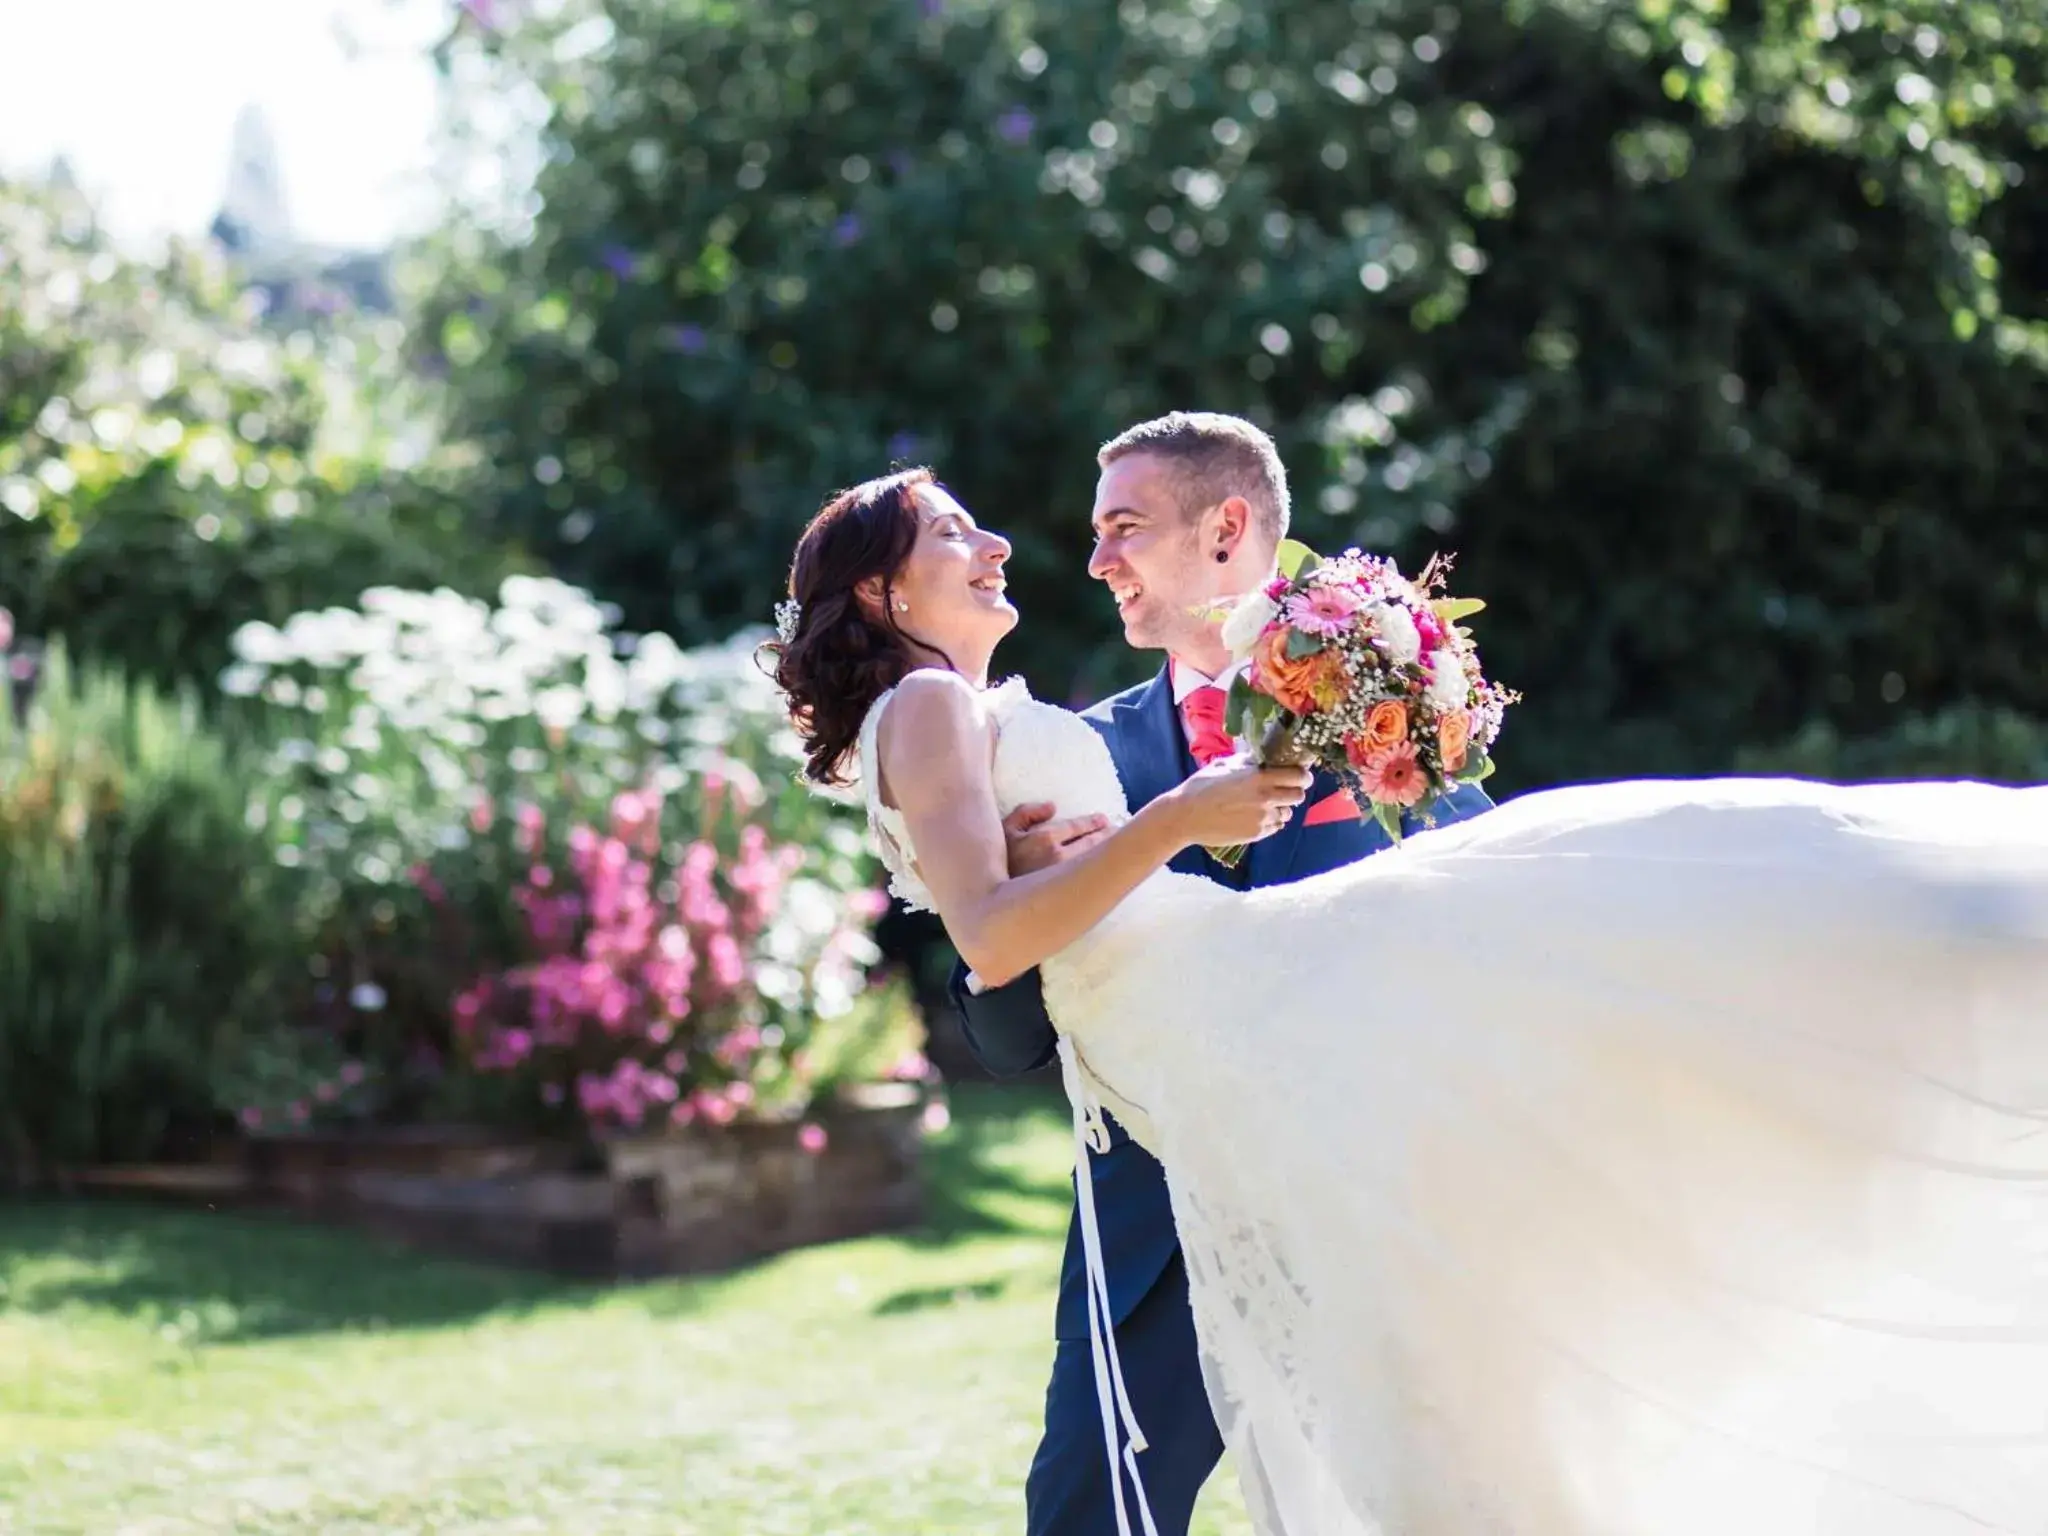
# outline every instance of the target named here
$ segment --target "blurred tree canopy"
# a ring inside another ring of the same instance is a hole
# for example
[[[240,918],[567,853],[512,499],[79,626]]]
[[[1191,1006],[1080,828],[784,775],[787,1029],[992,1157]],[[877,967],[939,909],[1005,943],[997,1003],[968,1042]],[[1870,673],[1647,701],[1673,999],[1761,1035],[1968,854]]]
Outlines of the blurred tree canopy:
[[[432,423],[405,372],[396,322],[384,333],[339,323],[325,335],[273,330],[215,249],[178,247],[157,261],[132,258],[108,244],[84,199],[66,186],[0,182],[0,601],[27,635],[66,639],[72,652],[162,679],[212,678],[228,658],[228,637],[241,622],[354,599],[379,582],[488,588],[509,562],[471,539],[456,465],[434,461]]]
[[[540,20],[469,7],[448,57],[517,84],[538,106],[543,154],[526,222],[457,260],[424,330],[432,360],[455,370],[501,528],[625,609],[626,624],[706,639],[770,611],[796,531],[828,490],[903,460],[932,461],[985,521],[1017,537],[1013,588],[1027,617],[1006,658],[1052,698],[1098,693],[1150,667],[1121,648],[1108,601],[1083,574],[1096,444],[1129,421],[1176,406],[1241,411],[1272,429],[1294,474],[1300,535],[1316,544],[1459,553],[1458,586],[1491,601],[1479,634],[1495,674],[1527,692],[1501,760],[1506,784],[1781,763],[1810,771],[2023,773],[2043,760],[2048,674],[2032,657],[2048,615],[2048,115],[2048,19],[1998,0],[1477,0],[1457,7],[1411,0],[567,0]]]

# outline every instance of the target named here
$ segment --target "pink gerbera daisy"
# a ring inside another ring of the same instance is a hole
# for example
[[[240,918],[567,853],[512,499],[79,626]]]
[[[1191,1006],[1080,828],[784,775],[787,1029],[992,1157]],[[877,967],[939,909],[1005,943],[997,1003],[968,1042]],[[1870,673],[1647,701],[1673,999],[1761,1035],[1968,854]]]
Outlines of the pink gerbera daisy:
[[[1416,805],[1428,790],[1428,776],[1419,761],[1417,749],[1412,740],[1403,740],[1367,758],[1360,768],[1361,783],[1369,799],[1376,803],[1396,805],[1405,808]]]
[[[1292,596],[1286,604],[1285,615],[1287,622],[1303,632],[1329,638],[1340,637],[1350,630],[1361,601],[1357,593],[1347,586],[1320,585]]]

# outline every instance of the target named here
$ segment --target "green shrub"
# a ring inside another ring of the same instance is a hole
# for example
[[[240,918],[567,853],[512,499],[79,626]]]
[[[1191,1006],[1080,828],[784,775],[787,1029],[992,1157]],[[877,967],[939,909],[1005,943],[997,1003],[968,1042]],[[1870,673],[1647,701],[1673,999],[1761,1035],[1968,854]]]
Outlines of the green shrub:
[[[366,588],[383,585],[489,591],[521,561],[476,543],[462,526],[465,506],[442,491],[397,477],[351,488],[311,487],[306,509],[289,517],[269,516],[247,493],[185,487],[170,463],[156,462],[108,484],[77,492],[69,510],[77,520],[73,536],[61,543],[53,523],[0,518],[0,602],[13,607],[24,634],[62,639],[73,655],[163,683],[209,685],[231,658],[231,635],[248,621],[284,622],[293,613],[352,602]]]
[[[1928,715],[1911,715],[1887,732],[1848,739],[1824,724],[1813,725],[1779,748],[1746,750],[1738,763],[1744,772],[1782,773],[1845,782],[1962,778],[2018,785],[2048,783],[2048,721],[1968,701]]]
[[[315,997],[309,1025],[340,1045],[376,1088],[354,1096],[292,1101],[302,1115],[331,1116],[369,1096],[385,1117],[454,1113],[561,1130],[643,1124],[655,1115],[798,1113],[816,1093],[907,1051],[902,990],[866,986],[880,899],[856,810],[809,793],[795,777],[801,759],[778,693],[755,659],[758,633],[685,653],[664,636],[619,635],[589,595],[555,580],[508,579],[495,606],[444,591],[370,590],[357,606],[244,627],[221,685],[229,696],[268,704],[276,730],[265,806],[281,857],[309,879]],[[281,1060],[250,1080],[289,1085],[297,1070]],[[268,1119],[276,1097],[240,1106]]]
[[[0,1166],[22,1181],[96,1161],[144,1159],[161,1153],[176,1132],[203,1132],[216,1118],[214,1077],[224,1052],[243,1032],[267,1028],[291,970],[295,900],[264,833],[250,825],[247,759],[209,731],[190,695],[171,698],[105,670],[73,671],[60,645],[48,653],[24,722],[0,707]]]

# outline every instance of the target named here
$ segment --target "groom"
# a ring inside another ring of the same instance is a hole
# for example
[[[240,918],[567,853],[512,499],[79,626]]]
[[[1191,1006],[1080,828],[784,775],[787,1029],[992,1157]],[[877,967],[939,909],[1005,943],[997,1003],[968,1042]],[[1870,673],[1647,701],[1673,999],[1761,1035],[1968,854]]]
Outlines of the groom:
[[[1250,422],[1216,413],[1176,413],[1130,428],[1100,449],[1089,574],[1109,586],[1132,647],[1166,652],[1167,664],[1154,680],[1102,702],[1084,715],[1109,745],[1133,812],[1233,748],[1225,723],[1225,696],[1236,671],[1208,612],[1217,601],[1249,594],[1271,578],[1290,513],[1285,472],[1271,438]],[[1200,1489],[1224,1452],[1202,1379],[1184,1269],[1162,1167],[1112,1120],[1110,1149],[1089,1156],[1117,1345],[1136,1418],[1149,1444],[1138,1461],[1161,1536],[1185,1536]],[[1077,1220],[1069,1232],[1056,1312],[1056,1355],[1046,1402],[1044,1435],[1029,1472],[1026,1495],[1028,1536],[1114,1536],[1115,1513],[1089,1343],[1084,1261]],[[1252,847],[1235,872],[1190,848],[1171,867],[1241,888],[1291,883],[1387,848],[1385,834],[1333,779],[1321,775],[1285,829]],[[971,1047],[992,1072],[1010,1076],[1048,1065],[1056,1047],[1036,972],[990,992],[956,969],[952,987]],[[1106,833],[1093,821],[1050,822],[1051,807],[1023,807],[1007,824],[1013,876],[1068,857]],[[1477,787],[1463,787],[1435,811],[1439,822],[1461,819],[1491,804]]]

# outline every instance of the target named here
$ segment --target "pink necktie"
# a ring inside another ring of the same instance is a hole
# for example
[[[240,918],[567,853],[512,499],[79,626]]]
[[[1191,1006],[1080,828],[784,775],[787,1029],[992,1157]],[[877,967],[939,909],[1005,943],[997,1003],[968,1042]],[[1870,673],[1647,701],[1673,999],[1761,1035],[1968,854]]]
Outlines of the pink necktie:
[[[1191,691],[1181,703],[1181,713],[1191,753],[1199,764],[1204,766],[1235,751],[1235,744],[1225,728],[1226,696],[1221,687],[1204,686]]]

